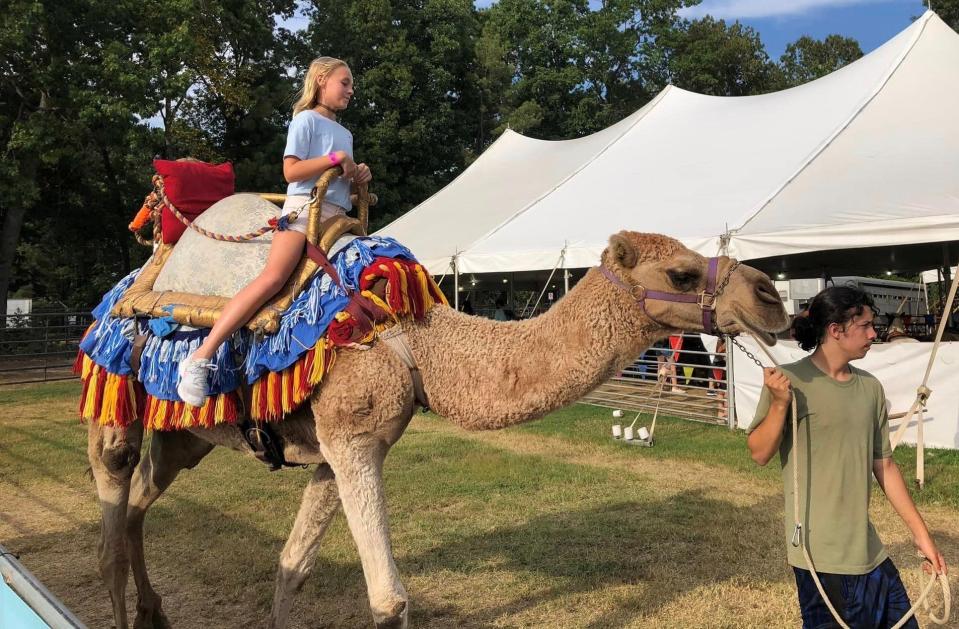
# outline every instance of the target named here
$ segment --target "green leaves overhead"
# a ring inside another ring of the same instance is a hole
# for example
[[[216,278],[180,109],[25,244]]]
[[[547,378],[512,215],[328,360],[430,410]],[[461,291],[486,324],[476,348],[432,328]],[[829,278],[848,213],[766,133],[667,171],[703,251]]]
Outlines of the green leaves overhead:
[[[789,86],[795,86],[824,76],[860,58],[863,54],[858,42],[854,39],[831,34],[822,41],[805,36],[788,45],[780,60],[785,83]]]
[[[294,96],[310,59],[326,54],[346,59],[355,73],[357,93],[341,120],[354,134],[357,159],[371,165],[380,204],[374,210],[374,228],[382,225],[429,197],[461,172],[507,128],[541,139],[563,139],[597,132],[640,108],[669,83],[698,92],[730,96],[760,93],[814,79],[861,56],[855,41],[834,35],[820,42],[805,37],[790,45],[779,64],[769,60],[757,32],[741,24],[706,18],[689,22],[677,13],[695,0],[502,0],[482,10],[471,0],[354,0],[339,3],[314,0],[4,0],[0,23],[0,300],[11,290],[77,306],[91,305],[106,286],[143,260],[148,251],[135,245],[125,226],[148,190],[153,156],[233,161],[239,190],[283,191],[281,157]],[[942,14],[956,16],[957,0],[940,0]]]

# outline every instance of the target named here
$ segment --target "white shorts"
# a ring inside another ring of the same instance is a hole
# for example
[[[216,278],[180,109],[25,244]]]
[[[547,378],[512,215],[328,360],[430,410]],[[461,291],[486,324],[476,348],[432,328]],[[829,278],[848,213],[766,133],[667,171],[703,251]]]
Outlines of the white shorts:
[[[306,234],[310,212],[309,207],[310,196],[306,195],[289,195],[286,199],[281,211],[281,216],[287,216],[293,211],[302,209],[295,221],[289,224],[288,229],[304,234]],[[337,216],[345,216],[347,211],[343,208],[337,205],[324,200],[321,205],[321,222]]]

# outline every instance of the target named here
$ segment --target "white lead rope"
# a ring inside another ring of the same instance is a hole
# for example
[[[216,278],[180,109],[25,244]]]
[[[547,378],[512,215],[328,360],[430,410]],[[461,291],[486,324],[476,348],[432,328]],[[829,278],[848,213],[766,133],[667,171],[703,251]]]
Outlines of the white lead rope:
[[[799,495],[798,428],[798,418],[796,396],[792,395],[791,405],[793,446],[793,476],[795,532],[791,543],[795,547],[800,547],[807,565],[820,594],[836,621],[844,629],[850,629],[838,613],[823,588],[806,545],[800,513]],[[891,629],[900,629],[914,614],[922,604],[935,624],[944,625],[951,615],[951,591],[946,575],[933,573],[923,589],[922,593],[910,609]],[[940,618],[931,612],[927,597],[938,580],[942,589],[944,613]],[[776,367],[781,367],[761,340],[757,339],[757,344]],[[761,366],[763,365],[733,338],[730,340]],[[950,294],[950,302],[955,293],[956,283],[953,283],[953,290]],[[924,556],[923,561],[930,561]]]

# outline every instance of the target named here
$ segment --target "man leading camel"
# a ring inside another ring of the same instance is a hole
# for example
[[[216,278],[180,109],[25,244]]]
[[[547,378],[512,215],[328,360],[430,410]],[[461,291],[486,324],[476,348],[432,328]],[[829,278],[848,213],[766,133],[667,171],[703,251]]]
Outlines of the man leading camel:
[[[873,326],[875,314],[872,298],[856,287],[830,287],[818,294],[810,304],[808,316],[795,319],[794,336],[804,350],[816,349],[811,355],[780,369],[765,369],[765,385],[747,441],[753,459],[764,467],[778,450],[782,464],[786,511],[785,524],[789,562],[795,573],[804,629],[835,626],[832,615],[817,589],[800,548],[789,543],[794,531],[792,466],[800,459],[799,489],[809,552],[827,595],[843,620],[853,628],[891,627],[912,607],[899,575],[869,520],[868,509],[873,474],[890,502],[912,533],[915,543],[937,573],[946,574],[946,565],[910,496],[892,454],[888,431],[888,417],[882,384],[872,375],[849,364],[865,356],[877,334]],[[791,397],[796,394],[799,435],[794,440],[789,419]],[[919,628],[913,617],[904,627]]]

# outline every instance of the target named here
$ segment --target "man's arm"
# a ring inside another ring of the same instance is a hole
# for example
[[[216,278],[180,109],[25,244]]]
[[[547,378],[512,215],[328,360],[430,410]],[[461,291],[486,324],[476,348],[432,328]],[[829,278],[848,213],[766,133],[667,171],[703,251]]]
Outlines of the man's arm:
[[[898,466],[890,456],[889,458],[873,459],[873,471],[879,485],[882,489],[890,503],[912,533],[915,545],[930,562],[936,573],[946,574],[947,569],[945,561],[942,555],[938,550],[929,533],[928,528],[918,511],[909,493]]]
[[[764,368],[764,384],[770,392],[770,405],[765,417],[761,422],[748,436],[747,443],[752,459],[761,466],[765,466],[777,452],[782,441],[785,423],[792,395],[788,378],[780,370],[771,368]]]

